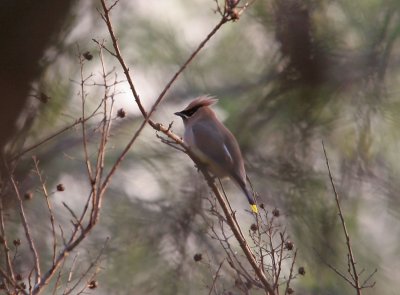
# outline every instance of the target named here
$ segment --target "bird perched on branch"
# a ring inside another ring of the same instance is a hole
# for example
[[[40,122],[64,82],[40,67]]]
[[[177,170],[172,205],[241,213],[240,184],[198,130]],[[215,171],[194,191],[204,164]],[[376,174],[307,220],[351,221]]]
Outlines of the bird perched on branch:
[[[216,177],[223,178],[228,177],[234,181],[242,190],[246,196],[251,207],[252,213],[257,213],[258,209],[252,194],[247,188],[246,179],[246,175],[243,158],[237,141],[234,136],[217,118],[210,106],[218,101],[208,96],[201,96],[192,101],[184,110],[175,113],[175,115],[180,116],[183,121],[185,129],[183,139],[193,152],[207,167]]]

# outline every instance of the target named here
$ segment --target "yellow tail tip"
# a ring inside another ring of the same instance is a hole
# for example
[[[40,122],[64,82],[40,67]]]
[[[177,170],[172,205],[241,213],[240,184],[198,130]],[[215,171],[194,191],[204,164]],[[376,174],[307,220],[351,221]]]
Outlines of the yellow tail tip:
[[[257,214],[258,212],[258,210],[257,205],[253,204],[254,205],[250,205],[252,212]]]

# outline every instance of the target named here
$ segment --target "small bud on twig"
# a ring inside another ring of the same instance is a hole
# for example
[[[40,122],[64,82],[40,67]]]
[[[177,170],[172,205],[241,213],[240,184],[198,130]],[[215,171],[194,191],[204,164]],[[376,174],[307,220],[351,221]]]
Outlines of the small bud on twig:
[[[292,241],[289,240],[285,242],[285,248],[290,251],[293,250],[294,244]]]
[[[16,274],[15,278],[17,281],[21,281],[22,279],[22,278],[21,274]]]
[[[117,117],[122,118],[124,118],[126,115],[126,113],[124,109],[122,108],[118,110],[117,113]]]
[[[93,56],[88,50],[87,52],[83,53],[83,57],[87,60],[89,61],[92,60]]]
[[[250,228],[253,232],[257,231],[258,228],[256,224],[252,223],[254,224],[251,224]]]
[[[280,216],[280,212],[278,208],[274,208],[272,212],[272,213],[274,217],[279,217]]]
[[[19,239],[14,239],[13,242],[14,246],[17,247],[21,245],[21,240]]]
[[[202,254],[200,253],[196,253],[193,258],[195,262],[197,262],[202,260]]]
[[[31,200],[33,197],[33,193],[31,192],[26,192],[24,196],[25,200]]]
[[[293,294],[294,292],[294,290],[293,289],[289,287],[287,290],[287,294]]]
[[[63,184],[61,183],[59,184],[58,184],[56,188],[57,190],[57,191],[61,192],[65,190],[65,188]]]
[[[98,287],[98,283],[97,280],[93,280],[89,282],[88,287],[90,289],[96,289]]]
[[[50,97],[46,94],[44,92],[40,92],[40,94],[36,96],[35,97],[41,101],[42,103],[46,103],[52,98]]]

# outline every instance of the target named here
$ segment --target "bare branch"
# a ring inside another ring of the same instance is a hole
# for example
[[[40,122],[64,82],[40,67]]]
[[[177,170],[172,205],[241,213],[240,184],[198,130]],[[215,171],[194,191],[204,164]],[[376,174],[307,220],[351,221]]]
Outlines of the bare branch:
[[[81,107],[82,117],[81,123],[82,131],[82,137],[84,154],[86,166],[90,183],[94,182],[93,181],[92,171],[91,164],[88,154],[87,139],[86,134],[85,113],[85,107],[86,95],[84,85],[85,87],[85,80],[83,70],[84,72],[84,58],[81,54],[79,49],[79,45],[77,45],[78,56],[79,60],[80,68],[80,76],[81,80],[80,85]]]
[[[40,263],[38,254],[34,243],[30,229],[30,227],[26,217],[24,209],[22,200],[20,195],[19,190],[14,179],[12,175],[10,175],[10,180],[12,184],[18,200],[20,217],[23,224],[24,229],[27,240],[34,259],[35,277],[35,284],[41,283],[40,282],[41,275],[40,268]]]
[[[265,289],[269,294],[275,294],[273,288],[266,278],[265,274],[259,266],[254,255],[251,250],[247,242],[244,238],[240,229],[233,215],[233,213],[230,209],[225,199],[221,194],[207,170],[203,169],[200,169],[204,176],[209,186],[212,190],[218,201],[223,211],[226,218],[227,222],[246,257]],[[194,155],[191,155],[192,159],[194,159],[195,163],[200,163]]]
[[[341,222],[344,235],[346,240],[346,244],[348,253],[348,271],[352,279],[352,282],[343,275],[332,267],[331,268],[344,279],[351,284],[356,291],[357,295],[361,295],[361,290],[363,287],[363,285],[360,285],[359,278],[359,274],[356,267],[356,263],[351,244],[350,236],[349,236],[347,228],[342,211],[340,203],[339,198],[333,179],[328,158],[323,140],[322,145],[328,171],[329,177],[334,194],[335,200],[337,206],[339,217]],[[374,273],[374,271],[367,279],[366,281],[370,280],[370,279]]]
[[[213,290],[214,290],[216,282],[219,276],[219,273],[225,260],[224,258],[219,265],[219,266],[214,276],[212,284],[210,288],[209,294],[207,295],[211,295]]]
[[[374,276],[376,272],[377,273],[378,270],[376,268],[364,281],[361,285],[361,288],[370,288],[375,287],[373,286],[377,283],[375,281],[369,284],[369,282],[373,276]]]
[[[96,257],[95,258],[90,264],[87,268],[80,276],[76,283],[68,290],[67,288],[64,293],[66,295],[67,295],[73,292],[79,285],[82,281],[93,268],[98,265],[100,259],[104,252],[107,247],[109,240],[108,236],[105,241],[103,246]]]
[[[10,257],[10,249],[8,246],[7,235],[6,235],[4,219],[3,199],[3,197],[0,197],[0,229],[3,246],[5,257],[5,261],[7,269],[7,272],[13,282],[14,278],[14,273]]]
[[[29,294],[17,284],[13,278],[9,277],[9,276],[0,266],[0,273],[6,280],[9,284],[13,286],[13,288],[20,291],[25,295]]]
[[[45,197],[46,202],[49,213],[51,226],[52,230],[53,250],[52,256],[53,255],[52,261],[54,265],[55,260],[57,249],[57,243],[55,227],[55,220],[51,203],[50,202],[49,195],[47,191],[46,185],[39,168],[39,162],[36,157],[33,157],[33,161],[35,166],[35,170],[39,178],[40,183],[41,183],[43,194]]]
[[[291,266],[289,275],[288,279],[286,283],[285,295],[289,293],[288,292],[291,280],[292,280],[293,276],[294,262],[295,264],[297,253],[297,249],[294,253],[294,255]]]

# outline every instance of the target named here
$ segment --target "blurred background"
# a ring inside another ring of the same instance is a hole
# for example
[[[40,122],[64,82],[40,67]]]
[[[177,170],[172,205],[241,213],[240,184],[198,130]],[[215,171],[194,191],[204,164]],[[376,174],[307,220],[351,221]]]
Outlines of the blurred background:
[[[269,209],[280,208],[281,220],[299,251],[296,265],[306,267],[306,275],[292,282],[297,294],[355,294],[354,290],[322,262],[329,262],[345,273],[347,269],[346,249],[321,146],[324,141],[347,223],[359,269],[365,269],[364,276],[376,269],[374,289],[365,289],[362,294],[398,294],[400,255],[399,145],[400,141],[399,59],[400,7],[397,0],[258,0],[248,8],[238,21],[224,25],[175,83],[154,115],[155,120],[166,125],[173,122],[172,131],[182,135],[182,121],[172,114],[182,109],[196,96],[208,94],[220,99],[214,109],[237,138],[244,154],[247,171],[261,202]],[[80,248],[78,263],[83,268],[98,254],[106,238],[111,237],[103,257],[95,294],[208,294],[213,275],[224,254],[218,243],[208,237],[204,197],[210,194],[202,177],[184,154],[160,142],[154,130],[147,126],[115,176],[105,198],[100,224]],[[4,98],[0,102],[0,146],[6,159],[81,117],[79,52],[89,51],[93,58],[85,62],[84,73],[92,84],[86,87],[88,113],[98,105],[102,97],[101,66],[95,39],[112,49],[106,27],[97,10],[101,6],[98,1],[49,1],[39,3],[6,1],[0,4],[0,30],[5,41],[0,48],[0,83]],[[120,1],[110,13],[123,55],[145,106],[149,108],[172,76],[219,20],[215,1],[153,0]],[[70,217],[61,202],[80,212],[90,188],[83,159],[81,132],[79,125],[21,157],[16,169],[22,192],[33,192],[33,198],[24,204],[40,248],[41,257],[51,254],[50,226],[46,214],[47,210],[33,168],[32,154],[38,158],[52,195],[57,222],[68,226]],[[141,122],[141,116],[125,81],[116,86],[116,110],[123,108],[127,116],[122,119],[115,115],[106,164],[113,163]],[[252,221],[245,199],[233,184],[223,182],[240,224],[246,229]],[[10,237],[24,239],[12,198],[5,194]],[[239,294],[227,268],[220,276],[219,294]],[[95,156],[100,116],[88,122],[90,150]],[[26,245],[22,244],[17,261],[19,270],[25,274],[31,270]],[[105,53],[106,71],[114,71],[120,81],[126,80],[116,60]],[[194,253],[202,253],[206,262],[196,263],[193,258]],[[65,192],[55,192],[58,183],[65,185]]]

